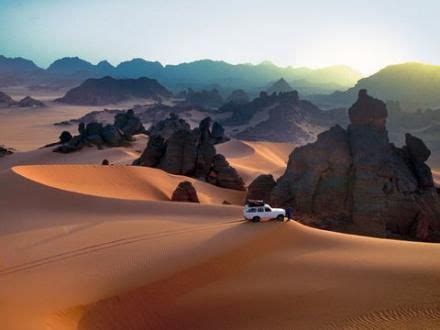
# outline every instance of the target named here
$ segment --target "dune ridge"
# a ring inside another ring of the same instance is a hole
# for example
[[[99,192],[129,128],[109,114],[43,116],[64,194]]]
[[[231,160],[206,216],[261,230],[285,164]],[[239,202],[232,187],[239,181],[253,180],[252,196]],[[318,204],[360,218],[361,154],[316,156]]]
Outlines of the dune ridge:
[[[243,178],[246,184],[250,184],[258,175],[270,173],[276,178],[283,174],[290,154],[295,147],[295,145],[290,143],[284,143],[264,142],[260,141],[256,142],[235,140],[231,140],[230,142],[217,146],[217,151],[225,155],[232,166],[237,169],[237,170]]]
[[[73,165],[35,165],[31,166],[18,166],[11,169],[16,173],[30,180],[59,189],[89,195],[112,198],[136,200],[169,201],[173,192],[179,183],[184,180],[192,182],[196,189],[201,203],[211,203],[222,204],[225,200],[233,204],[242,205],[245,196],[244,192],[225,189],[191,178],[169,174],[161,170],[152,168],[128,166]]]
[[[175,203],[167,201],[176,184],[186,178],[172,175],[156,169],[121,166],[131,162],[137,151],[146,140],[138,140],[136,147],[99,150],[89,148],[61,159],[49,150],[40,150],[12,155],[0,163],[0,306],[2,330],[142,329],[284,329],[288,328],[314,329],[405,328],[435,328],[440,324],[439,287],[440,275],[440,245],[362,237],[318,230],[294,222],[253,224],[243,221],[240,206],[220,205],[225,198],[241,203],[245,193],[224,190],[190,178],[199,192],[203,204]],[[231,141],[218,147],[233,165],[250,180],[259,173],[277,173],[285,166],[291,145]],[[95,165],[104,157],[119,165],[115,166]]]

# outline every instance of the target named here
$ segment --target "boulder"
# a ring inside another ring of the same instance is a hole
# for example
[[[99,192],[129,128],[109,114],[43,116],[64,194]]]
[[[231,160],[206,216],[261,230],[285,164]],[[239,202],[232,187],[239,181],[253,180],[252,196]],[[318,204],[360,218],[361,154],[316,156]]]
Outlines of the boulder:
[[[71,133],[67,131],[63,131],[60,136],[59,138],[60,142],[60,143],[64,144],[69,142],[72,138],[72,137]]]
[[[102,138],[103,142],[109,146],[114,147],[121,146],[124,140],[121,132],[116,126],[112,125],[106,125],[105,127],[101,128],[99,136],[100,135]]]
[[[243,191],[246,190],[244,183],[242,179],[234,168],[230,166],[228,162],[224,156],[220,154],[216,154],[214,158],[211,168],[206,178],[207,182],[223,188]]]
[[[194,187],[191,182],[187,181],[184,181],[180,183],[179,184],[173,193],[171,199],[173,201],[182,202],[186,202],[199,203],[199,201],[196,189]]]
[[[249,185],[246,200],[262,200],[268,203],[272,202],[271,201],[271,192],[274,188],[276,186],[276,182],[271,174],[264,174],[259,176]]]

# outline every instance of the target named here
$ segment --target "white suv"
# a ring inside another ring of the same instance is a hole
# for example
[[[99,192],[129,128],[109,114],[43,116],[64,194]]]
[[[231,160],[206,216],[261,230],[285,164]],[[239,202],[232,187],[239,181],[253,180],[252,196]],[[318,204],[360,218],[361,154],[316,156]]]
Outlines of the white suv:
[[[284,221],[286,214],[286,210],[278,208],[273,208],[269,205],[261,201],[248,201],[245,206],[243,214],[245,219],[254,222],[266,221],[270,220],[275,219],[279,221]]]

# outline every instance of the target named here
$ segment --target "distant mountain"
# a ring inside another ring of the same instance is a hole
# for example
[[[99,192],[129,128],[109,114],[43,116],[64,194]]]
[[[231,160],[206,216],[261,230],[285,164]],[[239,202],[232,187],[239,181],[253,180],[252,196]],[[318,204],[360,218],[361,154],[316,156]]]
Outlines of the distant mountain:
[[[21,85],[25,84],[30,83],[34,80],[36,76],[44,75],[44,70],[35,65],[32,61],[24,59],[20,57],[16,58],[8,58],[4,56],[0,55],[0,86],[8,86]]]
[[[322,105],[341,106],[348,106],[354,102],[360,89],[368,89],[369,93],[374,97],[389,101],[399,101],[402,108],[407,111],[415,111],[419,108],[436,108],[440,107],[440,66],[429,65],[418,63],[407,63],[403,64],[389,66],[369,77],[362,79],[353,87],[344,92],[336,92],[330,95],[324,96],[316,96],[311,99]]]
[[[290,85],[284,78],[282,78],[272,84],[267,90],[267,93],[271,94],[274,93],[282,93],[289,92],[293,91],[293,89]]]
[[[120,77],[129,78],[150,77],[155,79],[159,79],[162,75],[163,69],[164,69],[161,63],[157,62],[153,62],[144,60],[144,59],[137,58],[131,60],[120,63],[115,69],[113,73],[115,76]]]
[[[78,105],[99,105],[114,104],[134,98],[145,99],[154,99],[158,100],[172,96],[171,92],[161,85],[156,80],[147,78],[131,79],[117,79],[110,77],[106,77],[98,79],[88,79],[79,86],[68,91],[64,97],[57,100],[59,102]]]
[[[222,61],[204,60],[165,66],[158,62],[147,61],[139,58],[123,62],[115,67],[106,61],[102,61],[96,65],[77,57],[68,57],[56,60],[45,70],[37,67],[33,62],[22,59],[12,59],[0,57],[0,84],[5,86],[14,84],[39,85],[58,87],[63,86],[74,86],[89,78],[101,78],[105,76],[111,76],[115,78],[135,78],[146,77],[158,80],[163,85],[174,90],[180,90],[190,88],[199,90],[206,89],[211,89],[215,86],[221,86],[221,92],[227,95],[236,89],[243,89],[255,96],[271,82],[284,78],[288,83],[293,85],[303,94],[329,93],[335,90],[343,90],[353,86],[362,77],[359,73],[347,67],[340,66],[314,70],[306,68],[279,67],[268,61],[256,65],[250,64],[239,64],[235,65]],[[8,74],[6,79],[2,68],[1,61],[9,62],[2,66],[8,69]],[[10,65],[10,61],[21,62],[21,65]],[[32,76],[28,73],[31,68],[33,72]],[[28,79],[23,79],[24,75]]]
[[[8,95],[0,91],[0,106],[9,106],[15,104],[15,101]]]

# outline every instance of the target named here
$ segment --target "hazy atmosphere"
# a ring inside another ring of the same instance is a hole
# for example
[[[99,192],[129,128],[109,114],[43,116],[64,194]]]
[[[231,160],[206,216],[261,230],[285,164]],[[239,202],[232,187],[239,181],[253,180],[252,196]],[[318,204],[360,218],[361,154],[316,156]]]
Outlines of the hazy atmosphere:
[[[106,59],[115,64],[134,57],[157,60],[165,64],[189,61],[206,58],[219,59],[235,63],[258,63],[267,59],[279,65],[320,67],[338,64],[348,65],[367,75],[389,64],[410,61],[420,61],[436,64],[440,55],[439,22],[440,2],[432,0],[411,1],[407,0],[337,1],[316,0],[304,1],[286,0],[264,1],[259,0],[217,1],[208,0],[184,1],[175,0],[153,1],[128,0],[109,3],[97,0],[60,1],[52,0],[0,0],[0,49],[3,54],[11,57],[25,54],[39,65],[48,66],[54,59],[74,54],[92,62]]]
[[[440,329],[440,1],[258,0],[215,1],[209,0],[116,1],[94,0],[0,0],[0,330],[181,330]]]

